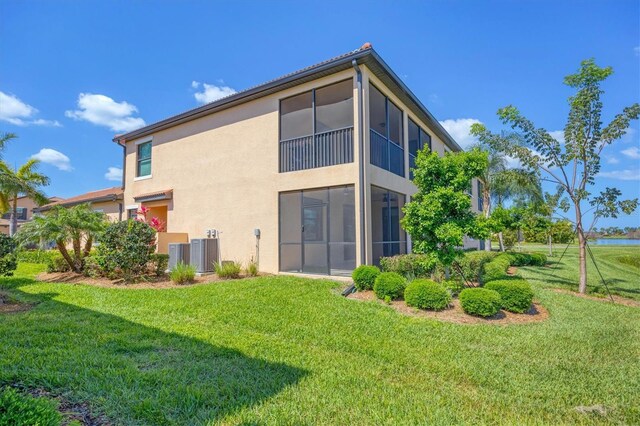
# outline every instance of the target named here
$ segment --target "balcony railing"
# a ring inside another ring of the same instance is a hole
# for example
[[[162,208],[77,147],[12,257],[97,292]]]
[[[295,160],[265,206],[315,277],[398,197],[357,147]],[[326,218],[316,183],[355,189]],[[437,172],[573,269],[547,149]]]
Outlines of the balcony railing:
[[[334,130],[322,133],[286,140],[280,142],[280,172],[287,172],[350,163],[354,161],[353,133],[353,127],[348,127],[342,129]]]
[[[398,175],[404,177],[404,149],[389,140],[384,136],[371,129],[370,132],[370,163]]]

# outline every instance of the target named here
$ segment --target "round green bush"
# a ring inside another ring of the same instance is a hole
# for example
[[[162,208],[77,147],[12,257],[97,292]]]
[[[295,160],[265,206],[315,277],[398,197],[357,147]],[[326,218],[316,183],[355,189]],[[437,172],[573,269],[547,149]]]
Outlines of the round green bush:
[[[492,290],[485,288],[467,288],[460,293],[459,298],[462,308],[466,314],[484,317],[489,317],[498,313],[502,304],[500,294],[494,290]]]
[[[391,272],[384,272],[379,274],[374,283],[374,291],[377,297],[384,300],[388,299],[393,300],[402,297],[406,284],[406,279],[397,273]]]
[[[495,291],[499,293],[502,301],[502,308],[508,311],[518,313],[523,313],[529,310],[533,299],[533,292],[528,282],[524,280],[521,279],[517,280],[497,280],[486,284],[484,288]]]
[[[534,266],[544,266],[547,262],[547,257],[545,254],[541,253],[535,253],[531,254],[531,260],[530,264]]]
[[[408,284],[404,292],[404,298],[408,306],[415,307],[421,309],[426,309],[441,310],[447,308],[451,300],[451,294],[442,285],[427,279],[417,279]]]
[[[381,272],[379,268],[375,266],[365,265],[361,265],[354,270],[352,274],[352,278],[354,282],[356,289],[360,291],[373,289],[376,279]]]

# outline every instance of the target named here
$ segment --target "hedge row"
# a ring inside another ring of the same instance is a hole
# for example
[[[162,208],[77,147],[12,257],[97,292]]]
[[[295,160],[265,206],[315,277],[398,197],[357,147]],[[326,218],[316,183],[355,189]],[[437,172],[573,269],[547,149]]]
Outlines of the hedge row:
[[[481,272],[482,282],[485,284],[489,282],[502,279],[508,276],[506,272],[509,266],[544,266],[547,261],[546,255],[539,253],[506,252],[498,255],[489,262],[485,263],[482,267],[482,274]]]

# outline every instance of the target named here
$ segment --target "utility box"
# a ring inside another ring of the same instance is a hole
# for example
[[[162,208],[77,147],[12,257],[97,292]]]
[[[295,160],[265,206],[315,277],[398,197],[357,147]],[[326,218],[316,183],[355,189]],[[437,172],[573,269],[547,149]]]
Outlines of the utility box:
[[[168,243],[169,261],[168,266],[169,270],[173,270],[178,263],[190,264],[190,249],[191,245],[188,243]]]
[[[205,273],[214,271],[214,262],[218,261],[218,238],[203,238],[201,239],[192,239],[190,243],[190,264],[195,267],[197,273]]]

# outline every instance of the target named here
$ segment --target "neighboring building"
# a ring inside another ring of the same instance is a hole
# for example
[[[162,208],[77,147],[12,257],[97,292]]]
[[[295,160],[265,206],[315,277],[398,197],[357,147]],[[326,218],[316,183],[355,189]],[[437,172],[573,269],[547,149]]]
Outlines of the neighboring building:
[[[376,264],[380,257],[409,252],[412,244],[400,226],[403,205],[416,190],[409,177],[418,150],[425,146],[440,154],[462,149],[372,48],[368,44],[359,49],[123,135],[115,136],[114,141],[125,147],[125,209],[132,216],[142,205],[153,209],[152,215],[165,219],[168,233],[187,233],[189,239],[206,237],[208,230],[215,229],[218,233],[222,259],[246,262],[259,255],[260,270],[267,272],[296,272],[333,275],[347,275],[359,264]],[[478,209],[477,184],[470,189],[474,210]],[[478,241],[468,240],[467,246],[478,247]]]
[[[38,207],[35,201],[27,196],[20,196],[17,200],[17,210],[18,230],[22,224],[31,220],[35,211]],[[0,233],[9,235],[10,222],[11,212],[5,212],[0,219]],[[52,197],[48,200],[53,203],[62,199],[60,197]],[[10,204],[13,202],[10,199]]]
[[[114,187],[90,192],[69,198],[65,199],[61,199],[34,209],[35,213],[45,213],[53,207],[58,206],[70,207],[81,204],[89,203],[94,211],[104,212],[110,221],[119,221],[123,219],[123,190],[119,187]]]

